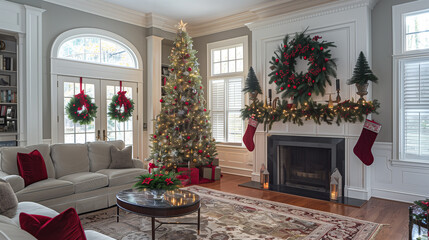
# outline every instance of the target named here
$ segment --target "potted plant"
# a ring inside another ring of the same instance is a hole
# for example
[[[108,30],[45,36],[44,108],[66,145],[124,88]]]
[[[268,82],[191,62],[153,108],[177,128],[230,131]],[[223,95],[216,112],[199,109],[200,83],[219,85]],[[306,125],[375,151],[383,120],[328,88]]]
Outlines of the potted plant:
[[[172,171],[169,172],[163,169],[159,168],[154,168],[151,173],[144,174],[137,177],[139,179],[137,183],[135,183],[134,188],[145,191],[150,190],[155,199],[158,200],[163,198],[163,196],[167,190],[172,190],[177,189],[181,185],[181,181],[176,178],[176,173]]]
[[[365,56],[361,50],[357,62],[355,66],[352,78],[348,80],[348,84],[350,85],[355,84],[357,88],[357,93],[360,97],[359,101],[361,101],[365,99],[362,97],[368,94],[367,89],[368,89],[369,81],[376,83],[377,83],[378,78],[374,75],[370,68]]]
[[[254,101],[257,99],[257,95],[262,93],[261,86],[260,88],[259,82],[254,71],[252,67],[250,67],[248,75],[245,82],[245,86],[242,92],[247,93],[249,93],[250,99],[250,100]]]

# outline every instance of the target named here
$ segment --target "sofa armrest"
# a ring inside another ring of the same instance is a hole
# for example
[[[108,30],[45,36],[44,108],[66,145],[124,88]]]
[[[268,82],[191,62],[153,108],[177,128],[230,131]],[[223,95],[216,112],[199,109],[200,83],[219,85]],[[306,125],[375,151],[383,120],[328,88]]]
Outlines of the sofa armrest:
[[[21,176],[17,175],[10,175],[6,173],[0,171],[0,178],[1,178],[10,184],[12,188],[15,193],[25,188],[24,180]]]
[[[139,159],[132,159],[133,161],[134,167],[137,168],[144,168],[143,162]]]

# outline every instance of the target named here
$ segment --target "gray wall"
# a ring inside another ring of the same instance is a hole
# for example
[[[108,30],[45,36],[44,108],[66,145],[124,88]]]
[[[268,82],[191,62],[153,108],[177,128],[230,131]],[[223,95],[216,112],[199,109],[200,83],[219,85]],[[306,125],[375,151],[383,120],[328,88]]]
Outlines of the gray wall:
[[[373,99],[378,99],[381,104],[381,108],[379,111],[380,115],[373,115],[374,119],[383,125],[382,129],[377,137],[377,141],[382,142],[393,142],[393,137],[392,106],[393,98],[398,96],[392,96],[392,87],[393,83],[392,72],[392,58],[393,52],[392,29],[392,6],[403,3],[415,1],[413,0],[379,0],[379,1],[372,11],[372,69],[373,71],[379,79],[378,84],[373,84]]]
[[[247,35],[248,36],[249,56],[249,67],[251,66],[252,52],[252,40],[251,31],[247,27],[244,27],[231,30],[213,34],[194,38],[193,46],[198,52],[196,55],[198,59],[200,71],[201,77],[202,75],[205,94],[207,97],[207,44],[214,42]]]
[[[169,39],[173,39],[175,34],[171,33],[155,28],[148,29],[92,14],[57,5],[45,2],[41,0],[9,0],[16,3],[25,4],[47,10],[43,14],[43,38],[42,42],[43,60],[43,139],[51,139],[51,103],[50,94],[51,90],[50,81],[50,53],[53,42],[59,34],[71,29],[84,27],[97,28],[109,31],[117,34],[125,38],[133,44],[138,50],[141,55],[143,62],[144,75],[143,84],[144,99],[147,95],[147,70],[147,53],[146,49],[147,47],[146,36],[154,35]],[[145,99],[143,107],[144,117],[143,121],[147,123],[147,116],[146,112],[147,106],[147,102]]]
[[[174,42],[170,40],[166,39],[163,39],[162,44],[162,64],[165,65],[170,65],[170,62],[168,58],[171,52],[172,47]]]

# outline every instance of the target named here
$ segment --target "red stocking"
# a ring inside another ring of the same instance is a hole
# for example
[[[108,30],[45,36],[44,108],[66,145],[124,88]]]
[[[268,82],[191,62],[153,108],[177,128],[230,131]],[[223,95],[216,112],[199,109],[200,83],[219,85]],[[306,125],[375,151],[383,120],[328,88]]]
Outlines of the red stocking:
[[[254,135],[257,127],[258,126],[258,122],[255,120],[251,118],[250,118],[248,122],[248,126],[245,133],[243,137],[243,141],[245,145],[249,151],[253,151],[255,146],[253,140]]]
[[[381,124],[378,123],[370,120],[366,120],[362,131],[357,143],[356,144],[353,150],[355,154],[364,164],[368,166],[372,164],[374,160],[374,158],[371,152],[371,149],[379,132],[381,128]]]

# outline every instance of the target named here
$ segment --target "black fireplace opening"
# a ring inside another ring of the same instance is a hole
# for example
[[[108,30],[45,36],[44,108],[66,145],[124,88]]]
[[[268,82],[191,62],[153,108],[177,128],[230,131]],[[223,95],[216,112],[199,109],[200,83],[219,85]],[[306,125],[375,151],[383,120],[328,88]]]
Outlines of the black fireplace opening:
[[[345,156],[345,140],[342,138],[310,137],[292,136],[275,135],[268,137],[267,150],[268,156],[267,163],[267,167],[270,174],[270,189],[302,196],[328,200],[330,196],[330,176],[337,167],[343,177],[342,185],[344,190]],[[344,191],[340,194],[344,197]]]

